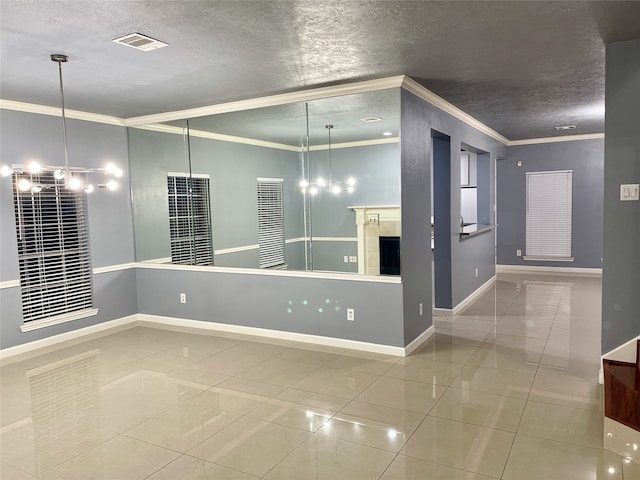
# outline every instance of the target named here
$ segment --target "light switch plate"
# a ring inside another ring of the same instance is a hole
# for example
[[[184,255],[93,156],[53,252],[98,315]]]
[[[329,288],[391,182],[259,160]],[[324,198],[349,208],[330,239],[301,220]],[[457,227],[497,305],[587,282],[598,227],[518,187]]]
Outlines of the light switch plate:
[[[636,201],[640,200],[640,184],[622,184],[620,187],[620,201]]]

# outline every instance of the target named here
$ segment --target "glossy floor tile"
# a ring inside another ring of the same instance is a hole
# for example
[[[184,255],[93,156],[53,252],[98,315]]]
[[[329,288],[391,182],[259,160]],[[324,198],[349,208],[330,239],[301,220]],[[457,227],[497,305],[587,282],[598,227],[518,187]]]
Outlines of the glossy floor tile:
[[[309,434],[301,430],[283,426],[247,417],[243,417],[230,425],[188,452],[189,455],[240,471],[260,477],[264,475],[281,461],[299,445],[308,438]]]
[[[602,448],[602,390],[597,381],[600,358],[600,279],[571,276],[500,274],[494,285],[458,316],[437,315],[432,336],[407,358],[230,333],[139,327],[104,332],[80,342],[6,361],[0,371],[0,478],[10,480],[96,479],[203,480],[375,480],[493,480],[640,479],[640,467]]]
[[[489,476],[499,477],[504,469],[514,437],[513,433],[435,417],[428,416],[400,452],[405,455]]]
[[[281,462],[264,477],[268,480],[299,479],[320,480],[333,480],[337,479],[362,480],[378,479],[394,458],[395,454],[374,448],[326,436],[314,435],[307,440]]]
[[[424,419],[424,415],[406,411],[353,401],[325,423],[317,432],[322,435],[338,438],[352,442],[395,452],[399,451],[411,435]]]
[[[495,477],[491,477],[471,472],[450,467],[440,464],[404,455],[398,455],[381,478],[381,480],[484,480],[494,480]]]
[[[531,437],[523,435],[517,435],[502,477],[505,480],[538,480],[543,479],[552,480],[573,479],[622,480],[622,462],[621,458],[610,452],[601,448],[593,448]]]

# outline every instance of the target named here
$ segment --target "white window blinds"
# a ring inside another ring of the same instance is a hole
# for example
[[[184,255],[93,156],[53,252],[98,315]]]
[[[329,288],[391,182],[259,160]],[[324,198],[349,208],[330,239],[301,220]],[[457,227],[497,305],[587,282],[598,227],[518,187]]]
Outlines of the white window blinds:
[[[264,179],[258,178],[257,185],[258,215],[259,257],[259,268],[268,268],[283,265],[285,260],[284,255],[284,223],[283,200],[283,179]]]
[[[176,264],[213,266],[213,248],[210,212],[210,184],[208,176],[169,172],[167,175],[171,253],[172,263]]]
[[[30,181],[42,187],[40,192],[20,191],[17,187],[20,175],[14,175],[14,198],[22,306],[24,322],[33,322],[46,319],[53,322],[73,316],[79,318],[76,313],[92,309],[92,271],[90,261],[86,200],[85,194],[65,188],[63,184],[55,179],[51,172],[38,175],[32,175]]]
[[[543,260],[572,261],[572,170],[563,171],[533,172],[526,172],[526,253],[525,260]]]

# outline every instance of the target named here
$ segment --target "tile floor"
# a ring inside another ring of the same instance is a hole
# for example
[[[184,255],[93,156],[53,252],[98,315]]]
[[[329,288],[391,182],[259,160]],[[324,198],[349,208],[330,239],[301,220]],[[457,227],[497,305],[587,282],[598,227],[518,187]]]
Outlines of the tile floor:
[[[415,354],[405,358],[230,334],[180,332],[138,327],[91,339],[1,367],[1,479],[29,479],[190,480],[194,479],[355,480],[503,479],[507,480],[640,479],[640,467],[602,449],[601,389],[597,383],[600,345],[600,280],[596,278],[500,275],[495,285],[458,317],[436,316],[435,333]]]

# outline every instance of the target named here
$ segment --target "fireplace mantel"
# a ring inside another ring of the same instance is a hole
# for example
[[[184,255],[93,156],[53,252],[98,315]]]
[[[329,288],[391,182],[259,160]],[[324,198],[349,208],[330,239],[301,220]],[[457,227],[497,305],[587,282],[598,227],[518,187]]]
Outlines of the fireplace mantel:
[[[400,206],[396,205],[373,205],[369,206],[349,206],[348,208],[354,210],[356,214],[358,258],[358,273],[376,275],[380,275],[379,242],[379,236],[400,236],[401,232],[401,227]]]

